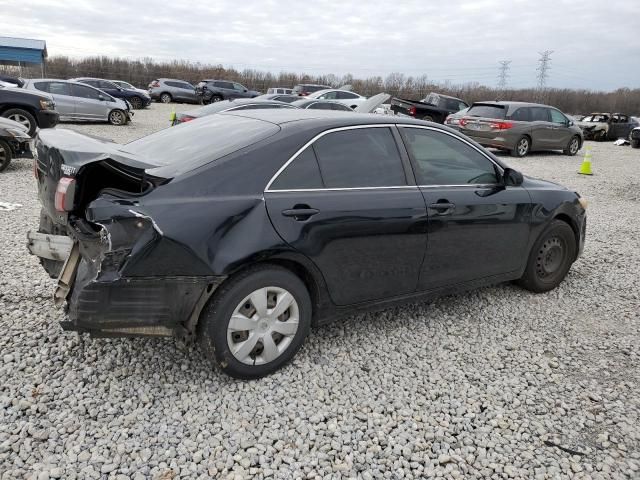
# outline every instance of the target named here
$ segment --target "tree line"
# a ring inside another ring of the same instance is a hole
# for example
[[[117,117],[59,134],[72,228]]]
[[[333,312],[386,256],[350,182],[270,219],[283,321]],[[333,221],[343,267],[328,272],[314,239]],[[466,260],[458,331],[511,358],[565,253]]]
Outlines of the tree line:
[[[203,79],[210,78],[236,81],[252,89],[264,92],[271,86],[291,87],[298,83],[314,83],[337,87],[349,84],[353,90],[365,96],[385,92],[397,97],[418,100],[423,98],[432,91],[461,98],[467,102],[493,100],[532,101],[552,105],[567,113],[580,114],[594,111],[621,112],[635,115],[640,114],[640,89],[621,88],[609,92],[584,89],[550,88],[539,90],[535,88],[503,89],[494,88],[475,82],[456,84],[450,82],[436,83],[430,80],[426,74],[421,76],[408,76],[401,73],[392,73],[384,77],[376,76],[365,78],[356,78],[352,75],[308,75],[303,73],[287,72],[274,73],[253,69],[240,70],[223,66],[177,60],[171,61],[159,61],[149,58],[135,60],[102,56],[79,58],[70,58],[66,56],[53,56],[46,61],[46,76],[52,78],[68,78],[87,76],[123,80],[144,89],[152,80],[162,77],[182,79],[194,84]],[[31,76],[40,76],[39,68],[33,72]]]

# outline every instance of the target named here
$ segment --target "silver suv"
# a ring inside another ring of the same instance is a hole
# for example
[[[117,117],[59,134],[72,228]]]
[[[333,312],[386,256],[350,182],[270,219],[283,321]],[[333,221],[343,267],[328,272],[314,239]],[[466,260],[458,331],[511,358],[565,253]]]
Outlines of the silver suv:
[[[182,80],[166,78],[160,78],[152,81],[148,86],[148,92],[152,99],[165,103],[176,102],[199,103],[199,100],[196,95],[194,86],[187,82]]]

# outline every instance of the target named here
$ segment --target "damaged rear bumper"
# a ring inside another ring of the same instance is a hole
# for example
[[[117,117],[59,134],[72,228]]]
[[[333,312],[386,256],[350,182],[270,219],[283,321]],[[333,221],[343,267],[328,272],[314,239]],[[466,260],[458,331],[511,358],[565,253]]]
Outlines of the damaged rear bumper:
[[[63,329],[90,333],[94,336],[169,336],[190,337],[194,332],[201,310],[217,287],[226,277],[207,275],[172,275],[168,266],[174,264],[170,255],[152,260],[154,249],[165,240],[160,229],[151,218],[127,206],[98,201],[87,212],[92,215],[99,213],[109,214],[109,218],[103,221],[93,218],[91,222],[78,218],[70,218],[67,227],[69,235],[66,242],[69,253],[59,278],[54,298],[57,305],[66,304],[67,319],[61,323]],[[65,243],[57,235],[43,236],[42,241]],[[140,273],[140,264],[145,266],[145,274]]]

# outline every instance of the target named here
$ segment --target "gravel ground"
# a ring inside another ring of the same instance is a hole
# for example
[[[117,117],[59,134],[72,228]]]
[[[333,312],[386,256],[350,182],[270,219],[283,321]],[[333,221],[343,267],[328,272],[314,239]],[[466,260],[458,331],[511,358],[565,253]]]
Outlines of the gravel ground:
[[[25,249],[25,232],[36,227],[39,209],[30,161],[16,161],[0,177],[0,201],[22,204],[13,211],[0,211],[0,318],[2,363],[0,367],[0,479],[63,479],[292,478],[640,478],[640,277],[640,150],[593,143],[593,177],[577,176],[580,157],[546,154],[505,160],[525,173],[559,182],[581,192],[590,202],[586,250],[558,290],[538,296],[508,284],[465,294],[354,317],[315,330],[291,365],[266,379],[246,382],[231,380],[210,367],[199,351],[170,339],[90,339],[61,331],[51,297],[54,284]],[[65,127],[126,142],[167,125],[171,106],[156,104],[137,114],[131,126],[73,125]],[[177,111],[194,108],[179,104]]]

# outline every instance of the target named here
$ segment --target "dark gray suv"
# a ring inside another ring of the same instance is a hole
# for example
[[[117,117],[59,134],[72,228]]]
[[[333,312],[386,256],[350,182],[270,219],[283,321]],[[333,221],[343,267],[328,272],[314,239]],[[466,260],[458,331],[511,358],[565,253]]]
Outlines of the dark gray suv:
[[[458,129],[463,133],[485,147],[491,147],[509,151],[513,156],[522,157],[532,151],[549,150],[561,150],[568,155],[575,155],[580,149],[583,143],[583,137],[582,130],[570,119],[558,109],[545,105],[531,103],[499,101],[501,102],[482,102],[474,103],[460,121]]]
[[[196,93],[202,103],[207,104],[225,100],[229,100],[239,98],[253,98],[262,94],[247,88],[243,85],[235,82],[224,80],[215,80],[207,79],[199,82],[195,87]]]

